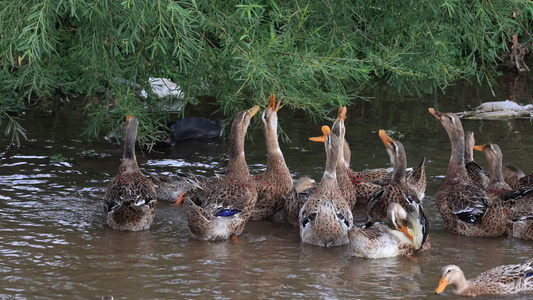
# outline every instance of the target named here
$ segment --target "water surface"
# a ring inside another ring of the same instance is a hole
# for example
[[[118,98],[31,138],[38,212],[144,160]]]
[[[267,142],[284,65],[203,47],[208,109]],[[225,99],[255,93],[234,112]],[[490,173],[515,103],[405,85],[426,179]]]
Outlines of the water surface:
[[[488,239],[457,236],[449,233],[435,206],[435,193],[445,173],[450,154],[449,139],[442,126],[426,109],[430,106],[442,111],[464,111],[483,102],[513,98],[522,104],[533,103],[524,86],[530,86],[530,78],[503,77],[493,96],[487,87],[476,87],[462,81],[442,92],[422,97],[399,96],[393,87],[381,84],[367,93],[371,101],[357,101],[348,109],[347,138],[352,148],[352,166],[354,170],[390,166],[388,156],[377,133],[379,129],[394,130],[405,147],[409,166],[417,164],[423,157],[427,158],[428,183],[424,205],[431,224],[432,251],[408,257],[374,260],[350,257],[345,247],[323,248],[300,243],[299,229],[285,224],[279,219],[249,222],[238,241],[204,242],[189,238],[185,216],[181,208],[160,202],[152,229],[141,232],[119,232],[108,228],[105,224],[102,202],[105,186],[117,172],[122,152],[121,146],[101,138],[88,141],[81,133],[83,116],[65,106],[48,116],[36,111],[26,111],[21,124],[28,130],[28,139],[20,148],[9,150],[0,161],[0,298],[35,299],[69,298],[96,299],[110,293],[117,299],[191,298],[243,299],[264,298],[289,299],[307,298],[330,299],[390,299],[454,297],[449,287],[442,296],[432,294],[439,280],[440,268],[448,264],[458,264],[469,278],[497,265],[518,263],[532,256],[532,242],[502,238]],[[175,147],[149,153],[137,151],[139,166],[147,172],[167,174],[181,170],[210,175],[225,168],[227,143],[221,140],[180,141]],[[303,113],[281,108],[279,112],[281,126],[291,141],[280,144],[294,178],[307,175],[319,180],[324,169],[325,159],[323,145],[309,142],[307,137],[320,135],[320,127],[330,121],[315,125]],[[527,172],[533,172],[533,158],[529,151],[533,144],[533,128],[530,120],[486,121],[463,120],[464,128],[475,132],[478,143],[494,142],[501,146],[506,161],[517,165]],[[246,154],[252,173],[259,173],[265,168],[266,152],[260,128],[257,123],[250,128],[246,144]],[[188,109],[187,115],[204,116],[213,109],[209,105]],[[61,162],[52,162],[52,157],[60,154],[65,159]],[[479,152],[475,158],[484,166],[486,161]],[[1,137],[2,149],[7,146],[8,138]],[[517,299],[515,295],[501,298]]]

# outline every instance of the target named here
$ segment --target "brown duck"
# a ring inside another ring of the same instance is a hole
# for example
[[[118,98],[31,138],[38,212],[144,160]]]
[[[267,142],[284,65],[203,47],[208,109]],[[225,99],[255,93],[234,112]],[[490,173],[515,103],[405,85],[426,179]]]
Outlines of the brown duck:
[[[156,212],[157,202],[156,191],[152,182],[144,176],[137,164],[135,152],[135,144],[137,136],[138,120],[131,116],[127,116],[124,131],[125,136],[123,157],[116,176],[107,186],[104,198],[104,206],[107,217],[107,224],[112,228],[120,230],[133,231],[144,230],[150,228]]]
[[[251,118],[259,109],[258,105],[253,108],[237,113],[232,124],[229,151],[229,159],[225,175],[218,179],[211,182],[202,189],[197,189],[185,193],[183,207],[186,214],[190,233],[193,238],[210,241],[226,239],[240,235],[252,213],[253,208],[257,200],[257,194],[254,181],[249,172],[246,162],[244,151],[244,144],[246,132]]]
[[[346,109],[340,114],[332,127],[332,131],[326,136],[325,146],[326,154],[326,167],[321,181],[311,196],[304,204],[300,211],[300,235],[303,242],[320,246],[336,246],[348,243],[348,231],[353,227],[353,216],[347,202],[342,193],[337,182],[336,175],[336,167],[340,158],[340,150],[342,146],[344,130],[342,119],[344,118]]]
[[[464,132],[460,119],[454,113],[442,113],[430,108],[429,112],[439,120],[447,132],[451,142],[451,157],[445,177],[436,194],[436,202],[439,212],[446,223],[449,231],[460,235],[486,237],[495,237],[503,235],[506,230],[506,219],[501,202],[495,202],[491,206],[491,199],[486,194],[483,188],[473,183],[467,173],[464,161],[465,145]]]
[[[508,236],[524,239],[533,239],[533,187],[524,187],[517,189],[513,189],[504,181],[502,173],[502,165],[503,155],[498,145],[494,144],[484,144],[486,145],[474,146],[475,150],[481,151],[485,154],[487,159],[490,178],[486,191],[489,196],[493,198],[493,201],[501,201],[507,217],[507,222]]]
[[[516,188],[522,178],[526,176],[526,174],[519,168],[514,165],[505,163],[502,167],[502,174],[503,176],[505,181],[512,187]]]
[[[385,146],[389,155],[393,171],[392,175],[389,180],[388,184],[376,192],[370,200],[368,204],[367,213],[368,220],[374,222],[382,222],[386,221],[388,207],[392,203],[399,203],[403,208],[407,207],[408,203],[413,202],[420,204],[420,200],[418,199],[417,195],[408,185],[405,177],[407,164],[405,151],[402,143],[389,137],[384,130],[379,130],[379,135]]]
[[[365,188],[372,188],[374,190],[380,187],[380,186],[363,181],[359,184],[354,184],[352,180],[354,173],[349,167],[349,152],[347,156],[345,151],[350,151],[348,147],[340,147],[339,160],[336,167],[336,175],[338,184],[344,197],[347,199],[350,209],[353,209],[356,203],[358,196],[364,195],[364,191],[357,191]],[[311,141],[324,143],[328,134],[332,130],[327,126],[323,126],[322,129],[323,134],[322,136],[310,138]],[[348,110],[344,107],[341,107],[338,111],[338,118],[341,113],[344,113]],[[346,142],[343,135],[343,143],[345,146]],[[344,122],[342,117],[340,122]]]
[[[464,296],[497,295],[510,294],[533,290],[533,259],[530,259],[520,264],[506,265],[496,267],[482,273],[474,279],[467,280],[462,270],[457,265],[449,265],[442,268],[441,273],[441,278],[435,292],[437,294],[443,292],[447,285],[453,286],[453,293],[457,295]]]
[[[267,160],[266,169],[262,175],[256,177],[257,188],[258,192],[258,199],[251,216],[251,220],[262,220],[270,217],[283,209],[284,203],[284,198],[291,189],[293,184],[291,174],[287,166],[282,152],[279,146],[277,133],[278,123],[278,119],[277,112],[280,106],[281,101],[275,104],[275,97],[273,93],[270,99],[270,103],[269,107],[265,109],[262,115],[261,122],[267,148]]]
[[[465,167],[469,176],[471,181],[475,184],[483,188],[486,188],[490,179],[489,178],[489,174],[484,168],[474,161],[474,155],[473,155],[475,143],[474,132],[470,131],[464,131],[465,139]]]
[[[368,201],[373,195],[375,191],[388,184],[389,180],[392,175],[391,169],[384,168],[368,169],[360,171],[353,171],[350,167],[350,147],[345,139],[343,150],[344,154],[343,156],[346,167],[346,171],[349,175],[351,181],[356,187],[356,192],[357,204],[365,206],[367,205]],[[416,192],[417,196],[420,200],[424,199],[427,180],[425,169],[425,158],[423,158],[419,164],[419,165],[406,171],[406,182],[411,189]]]
[[[302,206],[307,201],[314,191],[316,187],[316,181],[309,177],[305,176],[300,178],[294,183],[293,188],[289,192],[284,198],[284,207],[282,211],[282,217],[284,221],[295,226],[299,226],[299,213]]]

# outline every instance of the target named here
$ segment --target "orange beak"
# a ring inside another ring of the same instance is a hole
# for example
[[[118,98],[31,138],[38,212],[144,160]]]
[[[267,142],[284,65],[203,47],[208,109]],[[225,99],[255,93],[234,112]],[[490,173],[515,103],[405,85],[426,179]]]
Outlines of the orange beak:
[[[484,149],[486,145],[476,145],[472,147],[474,148],[473,149],[478,151],[483,152],[483,148]]]
[[[339,118],[343,121],[345,121],[346,113],[347,113],[347,109],[348,108],[340,106],[342,107],[339,107],[338,112],[337,119],[339,119]]]
[[[389,137],[385,130],[379,130],[379,136],[385,145],[386,147],[392,140],[393,139]]]
[[[449,283],[448,281],[447,281],[443,278],[441,278],[439,282],[439,284],[435,290],[435,294],[438,294],[442,292]]]
[[[429,110],[428,108],[429,112],[439,120],[441,120],[441,113],[440,113],[433,108],[429,108]]]
[[[407,226],[402,226],[404,227],[399,228],[399,231],[403,232],[412,242],[414,240],[413,236],[409,233],[408,234]]]
[[[247,110],[250,115],[250,117],[253,117],[259,110],[261,108],[257,105],[256,105],[251,108]]]
[[[183,204],[184,200],[185,200],[184,195],[184,193],[180,193],[178,197],[176,202],[169,205],[174,206],[175,206]]]
[[[271,94],[270,98],[269,107],[270,108],[276,112],[278,111],[281,103],[281,99],[277,104],[276,106],[275,101],[275,94]]]
[[[325,143],[326,136],[330,133],[331,130],[329,126],[325,125],[323,126],[322,127],[322,131],[323,135],[318,137],[312,137],[308,139],[311,141],[316,142],[320,142]]]

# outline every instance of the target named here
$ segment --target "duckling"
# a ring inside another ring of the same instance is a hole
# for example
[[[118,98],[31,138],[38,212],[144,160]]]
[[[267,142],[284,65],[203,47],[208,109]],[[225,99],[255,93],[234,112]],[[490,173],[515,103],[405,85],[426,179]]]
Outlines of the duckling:
[[[311,196],[304,204],[300,211],[299,217],[300,223],[300,235],[303,242],[320,246],[334,246],[343,245],[348,243],[348,231],[353,227],[353,216],[347,201],[344,197],[338,185],[336,177],[336,167],[340,158],[340,150],[343,140],[341,137],[344,130],[343,121],[346,109],[338,116],[332,128],[332,130],[326,137],[325,146],[327,158],[325,171],[321,181]]]
[[[151,225],[156,212],[157,202],[157,197],[155,188],[152,182],[144,176],[138,166],[135,153],[135,144],[137,136],[137,129],[140,122],[130,114],[126,119],[124,130],[125,139],[123,157],[116,176],[107,186],[104,197],[104,206],[107,217],[107,224],[113,229],[129,231],[136,231],[149,229]]]
[[[352,256],[371,258],[384,258],[410,255],[422,249],[427,237],[429,225],[422,208],[418,203],[411,201],[407,207],[407,211],[399,204],[394,202],[390,204],[387,210],[387,222],[369,223],[364,227],[360,228],[354,227],[349,233]]]
[[[225,175],[201,189],[192,190],[184,194],[184,200],[183,207],[186,214],[191,237],[201,240],[213,241],[226,239],[240,235],[251,215],[258,196],[255,188],[255,184],[249,172],[246,162],[244,151],[245,135],[251,119],[259,110],[259,106],[255,106],[250,109],[237,113],[232,124],[229,151],[229,159]]]
[[[291,189],[293,184],[291,174],[287,166],[282,152],[279,146],[277,133],[278,121],[277,112],[280,106],[281,100],[275,105],[275,96],[273,93],[270,98],[270,106],[265,109],[262,115],[261,122],[262,127],[265,138],[268,153],[267,160],[266,169],[262,175],[256,180],[258,193],[258,199],[251,216],[251,220],[260,220],[267,219],[283,209],[284,203],[284,198]]]
[[[459,118],[454,113],[442,113],[430,108],[429,112],[439,120],[448,134],[451,142],[451,156],[445,178],[441,184],[436,194],[436,202],[439,212],[446,223],[449,230],[454,233],[462,235],[484,237],[493,237],[502,236],[506,231],[506,217],[501,202],[498,201],[493,203],[482,188],[471,181],[466,170],[464,161],[465,151],[465,143],[463,127]]]
[[[462,296],[470,296],[508,294],[517,293],[519,292],[533,290],[533,259],[530,259],[520,264],[506,265],[496,267],[482,273],[472,280],[466,280],[464,273],[457,265],[449,265],[442,268],[440,281],[435,291],[435,295],[441,293],[449,284],[453,286],[453,293]]]

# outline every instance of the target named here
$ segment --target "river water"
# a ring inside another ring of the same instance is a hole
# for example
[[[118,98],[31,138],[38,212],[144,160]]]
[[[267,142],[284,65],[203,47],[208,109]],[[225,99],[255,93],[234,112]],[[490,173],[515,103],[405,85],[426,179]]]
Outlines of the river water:
[[[441,296],[432,294],[438,283],[441,267],[452,263],[460,266],[469,278],[497,265],[518,263],[533,256],[532,242],[506,238],[487,239],[457,236],[449,233],[435,206],[435,193],[446,171],[450,153],[449,139],[442,126],[427,110],[430,106],[445,112],[459,112],[489,101],[513,99],[522,104],[533,103],[526,87],[531,86],[531,78],[509,75],[501,78],[493,96],[489,88],[459,82],[445,91],[423,96],[399,96],[394,87],[381,83],[368,92],[369,101],[356,101],[349,108],[346,122],[347,138],[352,148],[352,170],[390,166],[389,158],[377,133],[379,129],[394,130],[405,147],[409,166],[415,165],[425,156],[427,160],[428,182],[424,204],[430,223],[431,251],[407,257],[375,260],[350,257],[345,247],[325,248],[301,244],[298,229],[285,224],[279,219],[249,222],[237,241],[203,242],[189,238],[185,215],[181,208],[160,201],[152,229],[141,232],[121,232],[110,229],[105,224],[102,202],[105,186],[116,173],[122,153],[121,146],[102,138],[90,140],[81,135],[84,115],[66,106],[52,112],[27,110],[20,121],[28,131],[28,138],[21,145],[2,154],[0,161],[0,299],[99,299],[108,293],[118,299],[171,299],[175,298],[258,299],[389,299],[454,297],[449,287]],[[137,151],[139,166],[146,172],[164,174],[180,171],[211,175],[226,166],[227,140],[189,140],[180,142],[174,147],[149,153]],[[304,175],[320,180],[325,164],[324,145],[308,142],[307,137],[320,135],[321,124],[331,125],[331,120],[315,124],[302,112],[282,108],[279,112],[280,125],[290,141],[281,141],[281,147],[294,178]],[[475,132],[478,143],[494,142],[501,146],[505,161],[520,166],[526,173],[533,172],[533,156],[529,150],[533,145],[533,125],[529,119],[491,121],[463,120],[464,128]],[[252,173],[260,173],[265,167],[266,151],[259,124],[255,123],[249,130],[245,152]],[[188,107],[187,116],[212,117],[213,106]],[[1,149],[6,149],[9,139],[3,135],[0,140]],[[486,166],[486,161],[481,153],[476,153],[476,160]],[[526,300],[531,294],[520,294]],[[501,298],[517,299],[515,295]]]

